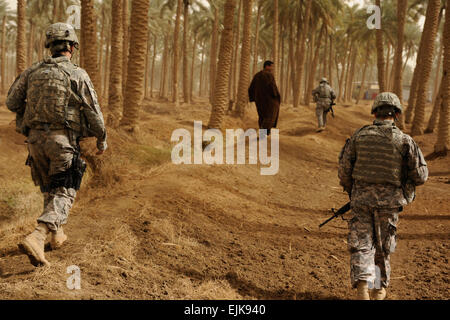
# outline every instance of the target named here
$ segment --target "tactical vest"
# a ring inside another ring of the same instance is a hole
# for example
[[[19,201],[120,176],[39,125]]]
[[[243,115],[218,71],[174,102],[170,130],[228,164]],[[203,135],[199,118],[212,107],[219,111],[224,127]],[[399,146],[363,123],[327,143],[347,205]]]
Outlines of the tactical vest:
[[[320,99],[324,99],[328,98],[329,99],[331,98],[331,94],[330,89],[328,85],[319,85],[319,97]]]
[[[80,128],[80,109],[81,99],[72,91],[71,87],[70,74],[71,70],[61,65],[54,62],[44,61],[30,74],[28,79],[27,102],[24,115],[24,125],[29,128],[36,129],[46,129],[55,130],[69,128],[79,132]]]
[[[403,133],[397,128],[393,126],[381,125],[371,125],[362,129],[356,135],[354,139],[356,154],[356,160],[352,175],[353,179],[369,183],[380,184],[391,184],[400,187],[402,176],[402,137]]]

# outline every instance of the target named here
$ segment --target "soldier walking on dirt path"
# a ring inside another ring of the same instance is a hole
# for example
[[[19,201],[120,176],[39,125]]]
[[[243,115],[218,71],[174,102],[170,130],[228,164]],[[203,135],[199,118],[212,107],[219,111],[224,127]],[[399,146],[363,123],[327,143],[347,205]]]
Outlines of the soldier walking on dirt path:
[[[39,185],[44,198],[44,211],[37,221],[39,226],[18,245],[21,251],[27,255],[34,266],[49,265],[44,253],[44,247],[47,236],[51,234],[51,245],[53,249],[60,247],[67,238],[62,227],[66,223],[87,164],[80,157],[79,140],[84,137],[97,137],[97,155],[101,155],[107,148],[104,120],[93,85],[86,71],[72,63],[71,59],[75,49],[80,46],[74,29],[70,24],[56,23],[47,28],[45,45],[53,55],[35,64],[18,76],[8,92],[6,103],[9,110],[16,113],[16,130],[27,137],[28,155],[27,163],[31,168],[31,174],[35,185]]]
[[[316,102],[316,115],[318,119],[318,128],[316,132],[320,132],[325,130],[327,121],[327,114],[330,110],[332,101],[336,99],[336,96],[334,91],[328,83],[327,78],[322,78],[318,87],[313,90],[312,93],[314,102]]]
[[[273,73],[274,63],[271,61],[265,61],[263,70],[255,74],[255,75],[248,90],[249,98],[250,102],[255,102],[259,118],[259,129],[266,129],[269,135],[272,128],[276,128],[278,120],[281,98]]]
[[[351,198],[352,217],[349,221],[348,243],[350,254],[351,283],[353,288],[357,288],[357,298],[363,300],[370,300],[369,287],[376,286],[371,292],[371,298],[375,300],[383,300],[386,296],[386,292],[390,279],[390,254],[394,252],[397,240],[396,235],[398,217],[404,206],[412,202],[415,197],[415,187],[424,184],[428,177],[428,168],[422,153],[420,149],[413,139],[396,127],[394,122],[401,113],[403,108],[397,96],[393,93],[385,92],[377,96],[371,109],[376,118],[372,125],[367,125],[358,130],[346,143],[340,154],[338,174],[340,183]]]

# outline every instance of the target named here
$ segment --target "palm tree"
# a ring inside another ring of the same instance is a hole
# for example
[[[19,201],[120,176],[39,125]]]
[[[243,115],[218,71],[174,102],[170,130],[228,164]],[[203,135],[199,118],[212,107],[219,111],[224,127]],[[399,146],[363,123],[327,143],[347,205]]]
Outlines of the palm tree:
[[[397,0],[397,19],[398,23],[397,34],[397,47],[395,52],[394,63],[395,76],[394,81],[394,87],[393,91],[399,98],[401,102],[403,99],[402,93],[403,89],[402,82],[402,67],[403,63],[402,59],[404,38],[404,29],[406,17],[406,13],[407,5],[408,0]]]
[[[260,32],[259,28],[260,24],[262,9],[261,11],[262,5],[262,4],[261,0],[257,0],[258,5],[257,8],[257,15],[255,31],[255,37],[253,49],[253,63],[252,74],[254,74],[257,72],[258,56],[259,33]]]
[[[120,125],[133,132],[138,126],[139,113],[144,93],[144,76],[147,44],[148,38],[148,22],[149,0],[132,0],[131,19],[132,23],[130,26],[130,43],[126,87],[125,92],[123,116]]]
[[[278,82],[278,78],[279,72],[278,74],[279,67],[278,63],[279,63],[278,51],[279,35],[279,5],[278,0],[274,0],[273,3],[273,36],[272,55],[273,61],[275,65],[274,72],[274,77],[277,84]]]
[[[183,95],[185,104],[190,102],[190,88],[189,84],[188,63],[188,37],[189,15],[189,7],[190,3],[189,0],[183,0],[184,8],[183,17],[184,17],[183,40]]]
[[[129,48],[129,0],[123,0],[122,28],[123,32],[123,40],[122,45],[123,43],[122,56],[122,91],[123,89],[122,95],[125,96],[126,83],[127,79],[127,72]]]
[[[228,94],[229,72],[231,63],[233,47],[233,30],[234,14],[236,6],[236,0],[226,0],[224,7],[224,28],[222,32],[220,46],[218,67],[217,74],[215,78],[214,92],[211,115],[208,126],[210,128],[220,128],[228,103]]]
[[[122,66],[123,56],[122,58],[123,50],[123,0],[112,0],[112,16],[111,39],[111,55],[109,89],[109,103],[108,105],[111,112],[108,119],[109,125],[116,127],[119,123],[122,106]]]
[[[296,78],[295,83],[293,87],[294,91],[293,94],[294,98],[293,105],[295,108],[299,106],[300,95],[301,87],[305,57],[306,37],[308,35],[310,22],[309,24],[311,10],[312,0],[307,0],[306,5],[305,14],[304,18],[302,31],[300,40],[297,45],[297,65],[295,77]]]
[[[84,67],[89,75],[95,88],[101,93],[101,86],[98,67],[97,58],[97,34],[96,27],[97,19],[94,7],[94,0],[81,0],[81,4],[82,8],[81,12],[82,20],[82,30],[84,47],[82,47],[84,63]]]
[[[174,29],[173,46],[173,58],[172,81],[172,101],[177,105],[179,101],[178,98],[178,61],[179,57],[180,45],[178,40],[180,31],[181,11],[183,3],[183,0],[177,0],[177,7],[175,25]]]
[[[7,17],[8,17],[5,11],[6,10],[2,10],[3,15],[2,22],[1,34],[2,38],[1,43],[1,63],[0,67],[1,77],[1,83],[0,90],[1,94],[4,94],[6,89],[6,60],[5,62],[6,56],[6,31]]]
[[[16,51],[16,74],[20,74],[26,69],[27,65],[26,40],[26,0],[17,0],[17,28]]]
[[[433,64],[435,41],[438,28],[438,24],[441,1],[439,0],[430,0],[428,4],[424,29],[422,36],[424,39],[424,47],[422,59],[421,76],[418,88],[416,105],[415,110],[415,115],[411,133],[413,135],[419,135],[423,134],[423,128],[425,112],[425,107],[427,100],[430,75]]]
[[[443,71],[443,75],[441,83],[441,90],[442,99],[437,138],[437,141],[433,150],[438,154],[447,154],[450,149],[450,11],[448,5],[445,14],[445,19],[443,35],[444,48]]]
[[[250,79],[250,69],[251,47],[251,30],[252,10],[253,0],[247,0],[243,2],[244,19],[243,34],[241,57],[240,72],[238,92],[237,97],[236,114],[242,118],[244,116],[246,107],[248,103],[248,87]]]
[[[377,29],[376,32],[376,39],[377,57],[378,79],[378,83],[380,92],[384,92],[386,88],[385,87],[385,68],[384,53],[383,34],[383,30],[381,29]],[[381,7],[381,2],[380,0],[376,0],[376,4],[380,9]]]
[[[214,16],[213,23],[211,40],[210,47],[210,80],[210,102],[213,103],[214,95],[214,89],[215,81],[217,66],[217,47],[219,28],[219,11],[217,7],[214,2],[210,0],[210,4],[214,10]]]

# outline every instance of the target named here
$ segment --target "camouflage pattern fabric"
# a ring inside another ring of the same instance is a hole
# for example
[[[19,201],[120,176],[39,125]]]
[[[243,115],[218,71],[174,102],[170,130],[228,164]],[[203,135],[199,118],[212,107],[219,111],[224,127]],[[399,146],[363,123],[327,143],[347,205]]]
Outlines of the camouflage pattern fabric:
[[[29,153],[31,158],[31,168],[32,178],[35,184],[41,187],[41,191],[50,184],[51,176],[67,171],[71,166],[75,149],[70,142],[68,135],[64,130],[54,130],[48,131],[31,129],[27,140]],[[42,214],[38,219],[38,222],[46,223],[49,228],[55,231],[61,226],[67,223],[69,212],[72,207],[76,194],[75,190],[71,188],[59,187],[43,193],[44,197],[44,210]]]
[[[86,71],[72,63],[66,55],[54,58],[50,57],[45,58],[43,63],[50,64],[56,64],[66,72],[69,73],[71,88],[71,95],[68,102],[67,115],[67,119],[69,126],[78,136],[87,135],[83,134],[79,118],[81,109],[89,131],[89,136],[93,136],[97,138],[97,146],[99,150],[106,150],[107,146],[106,140],[107,136],[103,117],[93,85]],[[9,110],[16,113],[19,117],[24,115],[29,104],[27,101],[29,88],[33,92],[40,92],[30,88],[30,76],[41,67],[42,63],[36,63],[16,78],[8,93],[6,104]],[[44,129],[44,123],[32,122],[30,129]],[[52,129],[63,129],[56,123],[45,123]],[[25,132],[24,128],[18,128],[18,131]],[[55,97],[56,100],[62,97]],[[40,98],[33,98],[34,101]]]
[[[358,160],[355,143],[361,130],[360,128],[350,139],[348,139],[339,156],[339,165],[338,174],[340,183],[351,196],[352,206],[368,206],[382,208],[394,208],[406,205],[409,202],[405,199],[402,188],[403,187],[388,183],[372,183],[362,180],[354,180],[353,175],[355,164]],[[401,138],[402,157],[406,159],[406,171],[407,169],[406,180],[416,186],[424,184],[428,177],[428,170],[426,162],[420,149],[413,139],[408,135],[403,133],[399,130],[401,133],[400,140]],[[375,120],[373,125],[392,127],[395,123],[390,120]]]
[[[334,91],[326,82],[322,82],[319,86],[312,91],[312,94],[316,103],[316,114],[318,121],[318,127],[320,128],[326,126],[327,121],[326,116],[327,118],[327,112],[330,108],[331,101],[337,98]]]
[[[326,126],[327,122],[327,111],[329,108],[329,104],[327,105],[322,104],[318,102],[316,108],[316,114],[318,121],[318,127],[321,128]]]
[[[399,209],[379,209],[365,206],[367,207],[352,207],[352,218],[348,223],[349,228],[348,245],[350,253],[351,277],[351,285],[355,288],[360,280],[369,282],[369,288],[380,288],[379,286],[387,288],[389,284],[391,268],[390,267],[390,254],[394,252],[397,242],[396,233],[399,213]]]
[[[40,186],[44,196],[44,210],[37,222],[46,223],[50,230],[56,231],[66,223],[76,195],[75,189],[63,187],[51,188],[52,176],[66,172],[71,167],[73,158],[77,148],[76,141],[77,137],[93,136],[97,138],[97,149],[106,151],[107,145],[106,141],[107,137],[103,117],[93,85],[86,71],[71,63],[70,59],[66,56],[46,57],[43,62],[37,63],[18,76],[8,92],[6,103],[8,109],[16,113],[16,120],[17,130],[27,136],[31,173],[34,183]],[[46,76],[46,72],[58,75],[58,79],[54,81]],[[65,121],[61,122],[61,117],[55,117],[55,112],[63,112]],[[39,85],[46,90],[40,90]]]
[[[365,128],[373,126],[365,126],[357,131],[346,143],[339,156],[339,165],[338,174],[340,183],[349,194],[351,199],[352,218],[349,222],[349,229],[348,244],[351,256],[350,260],[351,268],[351,284],[355,288],[359,280],[368,281],[371,286],[377,277],[382,287],[387,287],[389,283],[390,272],[389,255],[394,252],[396,244],[396,229],[399,213],[404,205],[409,204],[400,185],[386,182],[382,183],[375,183],[371,181],[372,176],[363,174],[354,176],[354,170],[358,163],[359,159],[364,158],[369,153],[376,149],[366,150],[362,148],[357,148],[357,142],[360,135],[364,133]],[[421,150],[411,137],[401,132],[391,120],[377,120],[372,125],[379,126],[381,130],[394,131],[399,135],[391,142],[401,150],[401,158],[393,157],[390,161],[400,161],[395,167],[405,161],[402,170],[407,170],[405,179],[415,186],[424,184],[428,177],[428,169]],[[380,161],[376,157],[372,157],[373,164],[363,161],[364,165],[359,168],[360,172],[373,170],[372,165],[379,166],[379,170],[383,170],[383,166],[391,167],[392,163]],[[383,141],[382,147],[392,151]]]

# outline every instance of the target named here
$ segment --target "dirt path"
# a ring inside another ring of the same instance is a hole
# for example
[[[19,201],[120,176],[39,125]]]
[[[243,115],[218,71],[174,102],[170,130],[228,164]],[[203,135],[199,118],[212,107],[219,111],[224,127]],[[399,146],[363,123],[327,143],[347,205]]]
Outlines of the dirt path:
[[[170,137],[174,129],[183,127],[192,130],[193,120],[208,121],[209,109],[205,103],[178,107],[147,102],[142,113],[141,131],[133,138],[122,132],[110,132],[110,151],[99,161],[89,157],[92,141],[84,144],[89,161],[100,173],[89,172],[70,217],[66,230],[69,240],[62,250],[47,252],[53,267],[34,269],[16,249],[16,243],[32,229],[41,207],[40,195],[31,182],[28,169],[23,164],[26,158],[24,139],[13,131],[12,116],[2,105],[0,115],[0,299],[88,299],[92,298],[143,299],[351,299],[345,222],[338,219],[319,231],[317,225],[329,216],[329,208],[342,206],[347,200],[339,185],[337,177],[337,157],[346,137],[370,119],[368,106],[336,107],[337,117],[330,122],[326,132],[315,134],[314,108],[283,106],[280,122],[280,170],[276,176],[261,176],[259,165],[173,165],[170,161]],[[418,189],[417,200],[401,214],[399,229],[399,244],[392,260],[392,284],[388,295],[392,299],[449,299],[448,264],[450,237],[450,161],[449,157],[428,162],[431,174],[428,184]],[[81,268],[82,290],[71,291],[66,288],[66,267],[76,265]],[[256,127],[256,113],[252,111],[243,123],[230,117],[225,118],[225,127]],[[425,154],[432,152],[435,135],[426,135],[417,139]]]

